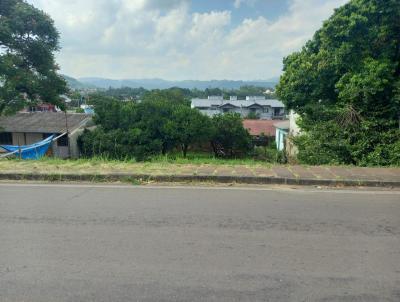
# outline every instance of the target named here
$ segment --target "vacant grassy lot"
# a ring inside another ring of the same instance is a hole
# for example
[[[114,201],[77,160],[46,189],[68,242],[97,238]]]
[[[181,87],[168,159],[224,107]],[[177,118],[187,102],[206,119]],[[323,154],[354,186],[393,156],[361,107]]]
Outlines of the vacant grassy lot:
[[[211,158],[185,158],[158,157],[148,162],[122,161],[110,160],[99,158],[71,160],[65,160],[50,158],[45,158],[35,161],[31,160],[5,159],[0,160],[0,172],[23,172],[52,173],[52,174],[73,172],[84,173],[100,173],[121,172],[163,174],[191,174],[195,175],[203,172],[213,174],[217,173],[225,168],[234,168],[239,169],[243,168],[250,171],[257,170],[261,168],[270,168],[271,164],[263,162],[249,159],[227,160]]]

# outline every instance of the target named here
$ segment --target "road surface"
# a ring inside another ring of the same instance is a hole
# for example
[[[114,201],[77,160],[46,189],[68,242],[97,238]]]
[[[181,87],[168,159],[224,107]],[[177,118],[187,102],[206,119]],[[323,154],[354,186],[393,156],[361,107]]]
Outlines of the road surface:
[[[384,192],[281,190],[234,188],[190,188],[54,185],[22,185],[2,184],[0,188],[0,302],[115,301],[310,301],[332,302],[361,301],[365,302],[400,301],[400,192]]]

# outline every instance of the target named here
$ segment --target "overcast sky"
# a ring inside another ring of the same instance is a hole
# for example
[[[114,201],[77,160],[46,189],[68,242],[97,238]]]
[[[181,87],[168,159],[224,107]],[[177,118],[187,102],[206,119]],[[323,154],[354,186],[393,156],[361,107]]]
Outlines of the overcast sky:
[[[280,75],[282,67],[282,58],[301,47],[333,12],[333,9],[344,4],[348,0],[27,0],[32,4],[50,14],[61,34],[61,42],[62,50],[56,55],[62,73],[76,77],[94,76],[119,79],[126,78],[161,78],[169,80],[179,80],[190,79],[199,80],[222,79],[247,80],[267,79]]]

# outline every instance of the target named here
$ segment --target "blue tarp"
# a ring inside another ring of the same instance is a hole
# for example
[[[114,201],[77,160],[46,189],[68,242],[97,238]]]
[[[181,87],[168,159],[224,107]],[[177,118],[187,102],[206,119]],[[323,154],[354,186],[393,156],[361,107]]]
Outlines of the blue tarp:
[[[93,114],[95,113],[93,108],[85,108],[84,111],[85,114],[95,115]]]
[[[2,148],[10,152],[14,152],[17,151],[14,155],[18,157],[20,156],[19,152],[21,149],[21,158],[24,159],[39,159],[43,157],[46,153],[50,146],[55,135],[52,135],[47,138],[46,139],[31,145],[16,146],[10,145],[1,145]]]

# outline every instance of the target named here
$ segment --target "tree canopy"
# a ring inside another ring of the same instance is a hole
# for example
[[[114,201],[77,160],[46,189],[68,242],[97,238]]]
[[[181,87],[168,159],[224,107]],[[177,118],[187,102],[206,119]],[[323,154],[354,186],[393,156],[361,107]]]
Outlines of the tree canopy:
[[[239,156],[249,153],[253,148],[252,139],[247,129],[243,127],[242,119],[240,115],[236,113],[225,113],[227,114],[215,115],[212,119],[215,130],[212,139],[212,145],[216,156],[225,156],[232,157]]]
[[[288,109],[292,109],[300,115],[299,123],[304,133],[295,141],[299,148],[299,159],[306,163],[319,164],[333,163],[366,165],[367,164],[400,164],[400,157],[396,151],[400,149],[399,119],[400,107],[400,0],[352,0],[347,4],[337,9],[333,15],[303,48],[284,59],[284,73],[277,88],[278,97],[284,102]]]
[[[79,140],[82,153],[86,156],[102,156],[119,159],[134,158],[138,160],[146,160],[155,155],[163,154],[180,149],[185,158],[190,147],[198,146],[202,148],[211,144],[216,156],[232,157],[247,155],[253,148],[251,136],[243,126],[241,117],[237,114],[231,114],[219,115],[212,118],[202,114],[196,109],[190,108],[183,99],[163,94],[165,98],[152,95],[139,103],[131,101],[124,102],[102,95],[92,96],[92,100],[95,105],[95,111],[94,122],[98,125],[94,131],[86,131]]]
[[[57,74],[58,67],[55,63],[54,56],[54,52],[59,49],[59,34],[54,26],[54,22],[48,15],[22,0],[2,0],[0,3],[0,114],[11,113],[30,103],[41,101],[52,103],[57,105],[61,105],[59,95],[66,91],[66,84],[63,78]]]
[[[189,146],[196,143],[205,142],[210,140],[213,132],[213,128],[209,118],[196,109],[184,106],[177,106],[172,112],[171,118],[166,122],[165,127],[166,134],[174,144],[176,144],[180,146],[184,157],[186,157]]]

